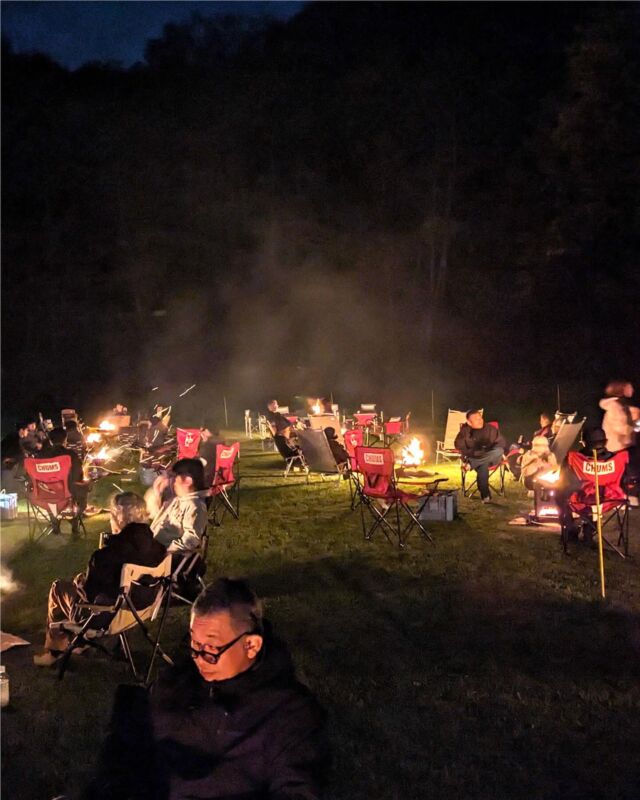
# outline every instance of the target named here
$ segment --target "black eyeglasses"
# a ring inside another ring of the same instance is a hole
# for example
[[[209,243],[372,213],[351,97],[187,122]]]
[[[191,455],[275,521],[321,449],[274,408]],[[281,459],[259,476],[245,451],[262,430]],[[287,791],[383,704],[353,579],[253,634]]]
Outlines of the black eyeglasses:
[[[198,650],[189,645],[190,653],[191,656],[194,660],[200,657],[206,662],[213,665],[217,664],[221,656],[234,645],[243,637],[252,634],[252,631],[248,631],[241,634],[231,641],[226,644],[216,648],[217,652],[215,653],[210,652],[203,649]]]

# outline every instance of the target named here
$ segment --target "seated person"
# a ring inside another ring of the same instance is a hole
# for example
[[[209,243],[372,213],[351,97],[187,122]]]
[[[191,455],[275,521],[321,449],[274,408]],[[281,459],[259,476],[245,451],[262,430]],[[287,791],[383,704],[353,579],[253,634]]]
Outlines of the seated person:
[[[181,798],[220,798],[243,800],[319,800],[328,768],[327,748],[324,733],[325,715],[310,690],[296,679],[292,660],[286,645],[276,637],[263,615],[260,601],[244,581],[221,577],[198,596],[191,610],[188,655],[165,672],[148,690],[134,686],[119,686],[116,696],[109,735],[101,752],[97,774],[82,796],[90,800]]]
[[[349,457],[347,451],[338,440],[334,427],[327,427],[324,431],[326,437],[330,448],[338,467],[341,468],[347,465],[349,461]]]
[[[554,417],[547,412],[541,412],[539,420],[540,428],[534,432],[533,436],[543,436],[550,440],[552,434],[552,426]]]
[[[208,517],[206,502],[209,492],[205,484],[203,463],[198,459],[181,459],[174,464],[171,471],[172,475],[156,481],[146,497],[148,507],[153,517],[151,525],[155,539],[166,547],[168,552],[180,554],[198,547],[207,527]],[[163,501],[162,494],[168,484],[171,484],[173,497]]]
[[[528,490],[533,490],[533,482],[536,475],[540,473],[558,469],[559,466],[554,455],[549,448],[549,441],[547,437],[543,435],[536,435],[533,439],[531,449],[522,455],[520,479]]]
[[[217,444],[224,444],[224,442],[217,427],[210,420],[205,420],[200,429],[201,438],[198,449],[198,457],[203,461],[205,480],[205,486],[209,487],[212,485],[215,472]]]
[[[288,439],[291,432],[292,423],[282,414],[278,410],[278,401],[274,399],[269,402],[267,406],[267,412],[265,416],[270,429],[274,437],[277,435],[282,436]]]
[[[154,452],[160,449],[165,443],[168,431],[162,417],[158,416],[153,416],[150,422],[146,437],[146,449],[150,452]]]
[[[486,503],[490,502],[491,496],[489,485],[489,467],[500,464],[507,444],[496,427],[484,422],[482,414],[479,410],[469,410],[466,415],[467,422],[463,424],[454,442],[454,446],[468,462],[471,468],[476,471],[478,487],[482,502]]]
[[[37,434],[35,422],[24,422],[18,426],[18,433],[20,446],[25,457],[37,456],[42,448],[42,440]]]
[[[565,463],[561,468],[559,482],[555,493],[561,524],[567,527],[570,538],[577,539],[579,530],[575,523],[569,505],[570,497],[582,488],[582,483],[574,471]],[[585,432],[583,440],[584,446],[579,452],[586,457],[592,459],[594,450],[599,461],[606,461],[614,456],[607,448],[607,438],[603,428],[592,428]],[[590,543],[595,532],[593,525],[584,525],[583,530],[583,539],[586,543]]]
[[[111,533],[105,547],[94,552],[90,559],[86,573],[79,574],[74,580],[57,580],[52,584],[49,595],[45,652],[34,657],[34,663],[38,666],[52,666],[71,641],[70,635],[51,625],[56,622],[77,621],[75,605],[77,601],[94,602],[101,604],[108,604],[114,601],[119,591],[122,566],[126,563],[155,567],[161,563],[166,554],[165,548],[154,540],[150,527],[146,523],[147,513],[143,498],[131,492],[116,494],[111,503]]]
[[[111,413],[111,416],[127,416],[128,412],[127,407],[120,403],[116,403]]]
[[[71,468],[68,481],[70,492],[78,508],[82,510],[86,507],[88,494],[90,487],[90,482],[84,482],[82,463],[77,453],[73,450],[66,447],[67,434],[64,428],[57,427],[52,429],[49,433],[50,444],[45,445],[38,454],[37,458],[54,458],[60,456],[69,456],[71,460]],[[73,519],[72,525],[73,532],[77,532],[77,520]]]

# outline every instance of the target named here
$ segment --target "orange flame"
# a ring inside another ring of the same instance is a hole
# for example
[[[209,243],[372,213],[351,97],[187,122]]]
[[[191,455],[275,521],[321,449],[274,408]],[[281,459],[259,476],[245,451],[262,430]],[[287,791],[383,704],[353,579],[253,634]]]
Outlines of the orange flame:
[[[101,441],[102,437],[100,433],[98,432],[92,432],[90,433],[89,433],[86,439],[87,444],[94,444]]]
[[[312,405],[312,413],[315,414],[320,414],[322,411],[322,407],[320,398],[317,398],[315,404]]]
[[[112,431],[116,429],[116,426],[108,420],[107,421],[106,419],[101,421],[99,425],[99,429],[103,431]]]
[[[425,454],[422,448],[420,440],[417,437],[413,437],[408,445],[402,448],[401,457],[401,463],[406,466],[417,466],[423,463]]]

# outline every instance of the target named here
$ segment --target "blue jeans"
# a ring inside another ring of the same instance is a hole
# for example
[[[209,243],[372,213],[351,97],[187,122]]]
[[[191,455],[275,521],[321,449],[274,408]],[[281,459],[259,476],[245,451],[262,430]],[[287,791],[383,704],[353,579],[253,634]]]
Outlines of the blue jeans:
[[[490,497],[489,480],[489,467],[497,465],[501,462],[504,452],[503,447],[495,447],[480,457],[470,457],[468,460],[470,467],[476,471],[478,487],[482,499]]]

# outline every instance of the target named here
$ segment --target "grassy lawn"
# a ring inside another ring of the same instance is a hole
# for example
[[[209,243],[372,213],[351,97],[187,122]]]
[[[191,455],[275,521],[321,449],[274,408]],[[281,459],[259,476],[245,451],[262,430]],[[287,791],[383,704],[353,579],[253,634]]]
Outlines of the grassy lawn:
[[[308,486],[298,477],[283,481],[279,457],[249,442],[242,446],[243,495],[240,522],[229,520],[211,536],[208,578],[227,574],[248,576],[266,601],[268,613],[278,632],[290,643],[300,674],[328,710],[334,761],[328,797],[344,800],[394,798],[638,798],[640,789],[640,511],[633,511],[631,534],[632,557],[627,563],[612,555],[606,557],[608,599],[600,603],[597,553],[576,546],[569,557],[562,555],[557,532],[509,526],[508,521],[529,504],[519,486],[509,483],[507,498],[484,507],[476,500],[460,500],[460,518],[452,523],[430,523],[435,546],[413,535],[405,552],[391,547],[380,533],[372,542],[363,541],[359,513],[350,513],[348,486],[316,479]],[[28,543],[23,519],[4,525],[4,557],[22,588],[3,602],[2,629],[26,637],[34,646],[10,650],[3,659],[11,680],[12,705],[2,716],[4,797],[46,799],[64,791],[73,799],[91,772],[117,683],[130,680],[125,665],[82,656],[60,684],[54,672],[33,667],[30,659],[42,642],[48,588],[55,577],[70,577],[83,568],[105,525],[105,516],[88,521],[88,540]],[[169,653],[180,647],[188,616],[187,608],[173,608],[164,640]],[[459,485],[458,468],[449,467],[450,484]],[[107,483],[98,490],[104,498],[111,487]]]

